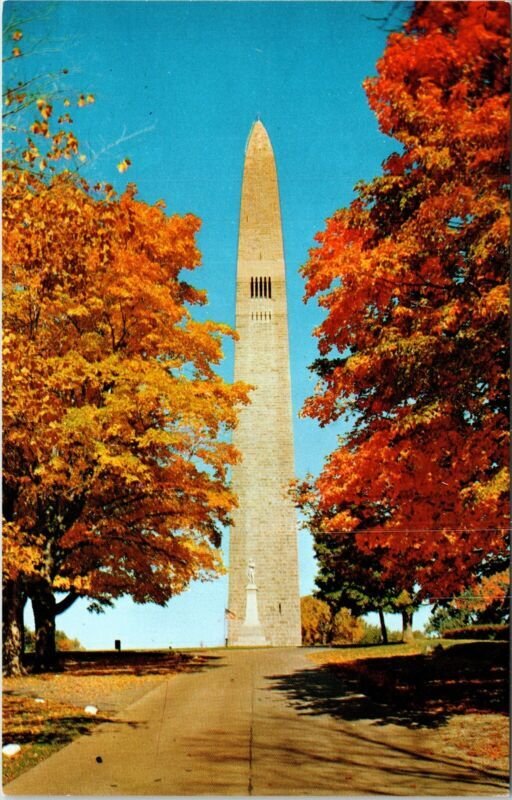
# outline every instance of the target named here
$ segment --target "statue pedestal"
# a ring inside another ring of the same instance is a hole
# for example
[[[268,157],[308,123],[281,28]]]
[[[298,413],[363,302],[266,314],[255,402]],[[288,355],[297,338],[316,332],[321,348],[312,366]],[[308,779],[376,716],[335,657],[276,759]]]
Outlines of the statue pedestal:
[[[264,646],[270,644],[264,635],[263,629],[259,621],[257,602],[257,586],[253,583],[249,583],[246,588],[246,611],[244,623],[241,627],[235,646]]]

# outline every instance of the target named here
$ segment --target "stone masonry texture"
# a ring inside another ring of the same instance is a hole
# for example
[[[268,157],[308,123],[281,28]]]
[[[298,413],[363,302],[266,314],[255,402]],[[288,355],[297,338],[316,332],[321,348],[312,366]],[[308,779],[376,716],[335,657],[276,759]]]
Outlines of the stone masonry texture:
[[[235,346],[235,379],[254,385],[250,406],[243,410],[233,441],[242,454],[242,462],[233,469],[233,488],[238,497],[239,506],[234,513],[230,539],[229,608],[236,618],[229,620],[228,643],[235,646],[245,615],[247,568],[252,559],[255,564],[259,620],[268,643],[273,646],[296,646],[301,644],[296,512],[287,491],[294,474],[291,398],[285,271],[277,175],[272,145],[264,127],[259,120],[252,127],[246,150],[242,189],[239,235],[236,298],[236,328],[239,338]]]

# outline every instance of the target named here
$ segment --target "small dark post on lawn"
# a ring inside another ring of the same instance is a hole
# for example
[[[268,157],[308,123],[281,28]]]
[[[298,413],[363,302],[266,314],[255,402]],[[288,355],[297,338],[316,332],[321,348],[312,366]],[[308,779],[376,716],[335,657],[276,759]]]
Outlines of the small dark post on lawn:
[[[115,650],[119,652],[121,651],[121,640],[117,639],[115,641]]]

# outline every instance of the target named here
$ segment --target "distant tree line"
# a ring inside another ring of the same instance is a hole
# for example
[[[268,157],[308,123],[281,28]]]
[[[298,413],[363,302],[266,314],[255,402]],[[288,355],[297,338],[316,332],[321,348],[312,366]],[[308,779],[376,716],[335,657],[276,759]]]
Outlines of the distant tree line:
[[[341,608],[334,610],[324,601],[316,597],[308,595],[301,598],[301,618],[302,640],[303,645],[347,645],[387,643],[393,641],[403,641],[403,634],[396,632],[386,632],[386,639],[382,638],[382,627],[370,624],[360,616],[356,616],[347,608]]]
[[[64,632],[60,630],[55,630],[55,639],[56,649],[58,652],[79,651],[83,651],[86,649],[77,638],[71,638]],[[36,636],[34,631],[25,627],[24,630],[24,651],[28,653],[33,653],[36,649]]]

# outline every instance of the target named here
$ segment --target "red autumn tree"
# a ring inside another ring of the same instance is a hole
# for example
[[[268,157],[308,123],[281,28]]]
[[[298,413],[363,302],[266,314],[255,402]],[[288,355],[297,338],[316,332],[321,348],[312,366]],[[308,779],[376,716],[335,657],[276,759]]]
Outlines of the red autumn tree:
[[[2,112],[3,148],[3,188],[6,198],[6,209],[9,202],[8,197],[20,199],[27,195],[30,200],[34,187],[43,185],[57,170],[57,161],[76,165],[85,158],[78,153],[78,142],[69,126],[72,122],[70,113],[72,102],[67,98],[56,104],[54,100],[60,96],[61,81],[68,70],[62,70],[57,74],[30,75],[23,70],[26,43],[24,27],[28,21],[17,18],[16,8],[8,9],[3,22],[3,79]],[[13,519],[14,496],[7,490],[6,477],[4,472],[3,515],[3,622],[4,668],[13,672],[21,671],[21,652],[23,648],[23,607],[26,597],[23,576],[29,574],[36,566],[39,557],[37,549],[29,543]],[[5,365],[9,350],[9,337],[4,338],[4,379],[9,371]],[[89,94],[87,102],[72,103],[79,106],[94,102],[94,97]],[[4,287],[4,300],[8,306],[8,279]],[[29,53],[35,44],[30,40],[27,44]]]
[[[316,483],[316,501],[325,529],[338,536],[354,530],[358,546],[365,552],[378,552],[384,578],[407,587],[412,581],[421,588],[420,598],[455,595],[482,575],[500,569],[507,556],[508,494],[508,276],[509,10],[507,4],[490,2],[419,2],[403,31],[391,34],[376,76],[364,85],[382,132],[397,139],[400,149],[386,160],[382,176],[357,186],[357,196],[350,207],[333,214],[303,270],[307,299],[315,297],[327,314],[318,329],[320,357],[314,366],[320,380],[316,393],[306,403],[303,413],[326,425],[344,416],[352,420],[352,430],[329,457]]]

